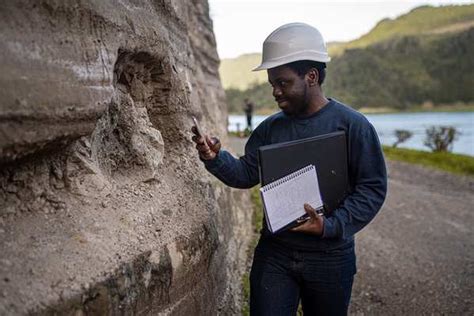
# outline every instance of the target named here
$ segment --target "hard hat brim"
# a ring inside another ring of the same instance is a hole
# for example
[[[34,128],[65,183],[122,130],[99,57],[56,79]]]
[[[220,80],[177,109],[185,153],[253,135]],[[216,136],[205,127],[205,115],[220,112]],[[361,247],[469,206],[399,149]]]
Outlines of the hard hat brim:
[[[251,71],[256,71],[265,70],[273,68],[297,61],[308,60],[325,63],[330,61],[331,59],[327,54],[323,54],[317,53],[317,55],[315,58],[315,52],[308,52],[304,53],[299,53],[292,56],[286,56],[276,59],[274,59],[263,62],[258,66]]]

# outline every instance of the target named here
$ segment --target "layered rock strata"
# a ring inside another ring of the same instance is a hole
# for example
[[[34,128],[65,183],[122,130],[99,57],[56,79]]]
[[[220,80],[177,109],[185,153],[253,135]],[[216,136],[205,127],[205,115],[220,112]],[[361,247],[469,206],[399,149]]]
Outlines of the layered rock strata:
[[[225,145],[227,116],[223,92],[217,72],[219,62],[207,2],[203,0],[111,1],[25,1],[0,2],[0,187],[0,314],[52,314],[95,315],[146,314],[205,315],[238,313],[241,273],[251,232],[249,197],[243,191],[230,190],[208,175],[198,159],[190,139],[191,115],[196,116],[207,131],[221,137]]]

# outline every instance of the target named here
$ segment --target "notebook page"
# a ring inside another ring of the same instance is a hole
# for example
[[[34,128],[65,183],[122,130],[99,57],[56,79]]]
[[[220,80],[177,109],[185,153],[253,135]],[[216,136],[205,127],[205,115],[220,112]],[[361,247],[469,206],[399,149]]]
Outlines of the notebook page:
[[[266,215],[271,231],[276,231],[297,219],[306,213],[304,209],[304,204],[308,203],[314,208],[319,208],[323,206],[315,167],[310,165],[280,180],[274,181],[279,183],[271,183],[261,188],[262,196],[264,202]],[[291,175],[298,174],[295,176]]]

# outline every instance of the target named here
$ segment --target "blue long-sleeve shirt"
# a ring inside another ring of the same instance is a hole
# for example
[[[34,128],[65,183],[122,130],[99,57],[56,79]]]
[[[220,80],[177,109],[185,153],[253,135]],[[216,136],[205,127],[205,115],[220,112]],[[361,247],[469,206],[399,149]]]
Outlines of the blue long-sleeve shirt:
[[[259,183],[257,150],[260,146],[306,138],[337,131],[345,131],[348,143],[348,164],[350,192],[340,207],[335,210],[332,215],[324,219],[324,228],[322,236],[318,236],[288,231],[272,234],[264,227],[262,231],[262,237],[271,239],[297,249],[308,250],[327,250],[341,248],[352,242],[354,234],[360,230],[372,220],[383,204],[387,188],[387,180],[385,164],[380,144],[375,129],[362,114],[331,98],[328,103],[320,110],[308,117],[298,118],[288,116],[282,112],[277,113],[269,117],[254,130],[245,146],[245,155],[238,159],[222,149],[214,160],[204,161],[206,169],[227,185],[237,188],[250,188]]]

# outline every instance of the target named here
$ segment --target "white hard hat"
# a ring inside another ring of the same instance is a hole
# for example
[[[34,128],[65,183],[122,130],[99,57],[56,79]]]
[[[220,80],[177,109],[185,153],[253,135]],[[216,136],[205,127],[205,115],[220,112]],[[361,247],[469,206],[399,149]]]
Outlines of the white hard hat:
[[[271,33],[265,40],[263,44],[262,63],[252,71],[264,70],[272,68],[296,61],[303,60],[309,60],[326,63],[330,60],[324,40],[321,34],[316,28],[304,23],[290,23],[281,26]]]

